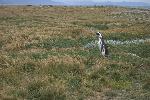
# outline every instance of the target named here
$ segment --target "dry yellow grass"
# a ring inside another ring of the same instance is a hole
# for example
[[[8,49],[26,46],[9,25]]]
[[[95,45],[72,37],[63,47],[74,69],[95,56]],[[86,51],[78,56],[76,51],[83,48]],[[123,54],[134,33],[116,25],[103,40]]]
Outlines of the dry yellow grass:
[[[143,15],[143,9],[135,9],[119,7],[47,7],[41,7],[33,6],[29,7],[25,6],[0,6],[0,98],[4,99],[31,100],[29,99],[46,100],[71,100],[69,99],[77,100],[81,99],[92,100],[105,99],[103,100],[121,98],[117,100],[126,99],[139,98],[144,100],[149,99],[149,72],[150,60],[149,53],[149,42],[143,44],[129,45],[125,46],[121,45],[117,46],[113,45],[109,45],[110,54],[110,58],[103,58],[100,54],[98,48],[90,49],[85,49],[84,46],[91,41],[96,40],[95,33],[97,31],[103,32],[106,39],[115,39],[122,40],[141,39],[150,38],[149,28],[150,30],[150,11],[146,10],[147,13]],[[140,56],[142,58],[136,58],[128,53],[134,53]],[[139,84],[138,90],[134,91],[136,84]],[[141,11],[140,15],[136,14],[139,12],[132,12],[134,11]],[[129,14],[123,14],[129,11]]]

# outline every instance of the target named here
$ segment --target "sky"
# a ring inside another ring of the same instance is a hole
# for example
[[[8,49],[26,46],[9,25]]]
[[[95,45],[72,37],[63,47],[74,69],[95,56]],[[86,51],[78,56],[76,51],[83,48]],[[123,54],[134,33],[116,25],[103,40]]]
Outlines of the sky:
[[[0,4],[50,4],[48,3],[54,4],[58,3],[62,4],[67,3],[73,4],[78,1],[82,2],[80,1],[84,2],[88,1],[99,2],[109,2],[107,1],[114,2],[120,2],[124,1],[129,2],[143,2],[149,5],[150,5],[150,0],[0,0]]]

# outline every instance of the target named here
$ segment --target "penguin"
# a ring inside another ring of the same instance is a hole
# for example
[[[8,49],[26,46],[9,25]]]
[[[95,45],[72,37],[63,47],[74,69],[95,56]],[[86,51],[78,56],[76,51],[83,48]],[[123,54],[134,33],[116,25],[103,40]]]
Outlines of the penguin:
[[[106,44],[105,43],[104,39],[102,35],[102,33],[98,32],[95,34],[97,35],[99,40],[98,41],[98,46],[101,53],[104,57],[108,57],[108,48]]]

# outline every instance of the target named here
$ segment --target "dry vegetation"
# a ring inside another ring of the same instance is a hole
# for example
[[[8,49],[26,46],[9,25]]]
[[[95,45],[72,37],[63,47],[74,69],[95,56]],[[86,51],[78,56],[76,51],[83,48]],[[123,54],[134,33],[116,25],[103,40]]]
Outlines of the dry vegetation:
[[[1,6],[0,9],[0,98],[3,100],[65,100],[128,100],[150,100],[150,42],[148,41],[144,43],[124,45],[109,45],[110,54],[109,58],[103,58],[99,53],[98,48],[88,49],[84,49],[84,45],[96,39],[95,32],[99,31],[103,32],[106,40],[112,39],[124,41],[126,40],[150,38],[150,10],[116,7],[42,7],[10,6]]]

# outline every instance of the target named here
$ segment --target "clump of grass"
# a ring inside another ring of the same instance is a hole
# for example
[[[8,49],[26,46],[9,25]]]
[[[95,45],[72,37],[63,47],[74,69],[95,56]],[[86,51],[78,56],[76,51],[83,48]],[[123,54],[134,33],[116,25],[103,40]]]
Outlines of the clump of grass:
[[[13,64],[12,59],[11,59],[6,55],[0,54],[0,64],[1,68],[0,66],[1,69],[6,69],[13,66]]]
[[[29,84],[27,88],[28,94],[28,99],[33,99],[38,98],[42,95],[40,93],[40,88],[41,88],[43,84],[39,82],[35,83],[33,83]]]
[[[132,54],[137,54],[139,56],[143,58],[147,58],[150,57],[150,52],[149,54],[150,48],[150,44],[148,43],[139,43],[141,44],[137,44],[131,45],[125,48],[129,51],[128,52],[134,53]]]
[[[84,26],[92,28],[90,27],[92,27],[99,30],[106,30],[110,28],[106,25],[104,24],[88,24]]]
[[[82,68],[80,68],[78,64],[67,64],[61,63],[59,64],[51,64],[49,67],[49,74],[56,78],[60,78],[65,79],[68,77],[66,76],[73,76],[71,75],[77,76],[83,74]]]
[[[129,40],[140,39],[144,39],[150,37],[146,34],[137,34],[122,32],[119,32],[115,33],[109,33],[105,35],[105,38],[111,40],[118,40],[122,41]]]
[[[54,90],[51,89],[51,90],[46,91],[42,93],[42,95],[38,98],[41,100],[66,100],[66,96],[63,92]]]
[[[84,37],[83,32],[83,30],[81,29],[74,29],[73,31],[72,29],[71,36],[73,39],[78,39],[82,37]]]
[[[48,58],[48,54],[47,53],[43,53],[41,52],[39,53],[33,53],[31,54],[31,58],[36,60],[41,59],[47,59]]]
[[[39,82],[33,82],[35,83],[30,83],[27,88],[28,93],[26,98],[29,99],[34,99],[47,100],[51,99],[52,100],[57,100],[55,99],[60,100],[65,100],[66,96],[65,93],[64,93],[60,91],[56,91],[58,90],[53,87],[47,89],[45,88],[43,83]]]
[[[112,91],[108,91],[106,92],[105,93],[105,97],[106,95],[108,99],[114,99],[112,98],[117,97],[117,93],[116,93]]]
[[[106,35],[105,39],[106,37],[106,39],[117,40],[123,41],[128,39],[132,39],[131,40],[137,37],[137,36],[134,35],[129,33],[113,33]]]
[[[96,64],[95,60],[96,62],[96,58],[92,56],[88,57],[87,59],[85,59],[84,63],[87,68],[94,66]]]
[[[13,59],[17,59],[18,55],[17,52],[11,52],[10,51],[9,56],[12,60],[13,57]]]
[[[39,46],[37,47],[48,48],[46,49],[59,48],[67,48],[77,46],[77,42],[75,40],[60,38],[54,39],[48,38],[50,39],[47,39],[41,43],[37,45]]]
[[[72,90],[74,91],[80,89],[81,87],[81,78],[73,77],[75,78],[70,79],[68,83],[68,87]]]
[[[130,89],[131,87],[131,82],[125,81],[112,81],[111,85],[113,89],[118,89],[120,90],[123,89],[121,90],[126,89]]]
[[[143,87],[143,89],[148,90],[146,91],[150,91],[150,82],[149,81],[145,83]]]
[[[0,40],[0,50],[2,48],[3,44],[2,40],[1,42]]]
[[[14,76],[6,75],[1,75],[1,80],[0,78],[1,84],[0,82],[1,86],[2,84],[9,85],[14,85],[14,86],[18,84],[18,81],[15,81],[18,79],[13,75]]]
[[[37,66],[33,63],[31,62],[27,62],[29,63],[25,63],[21,68],[22,71],[28,73],[33,73],[35,70]]]

